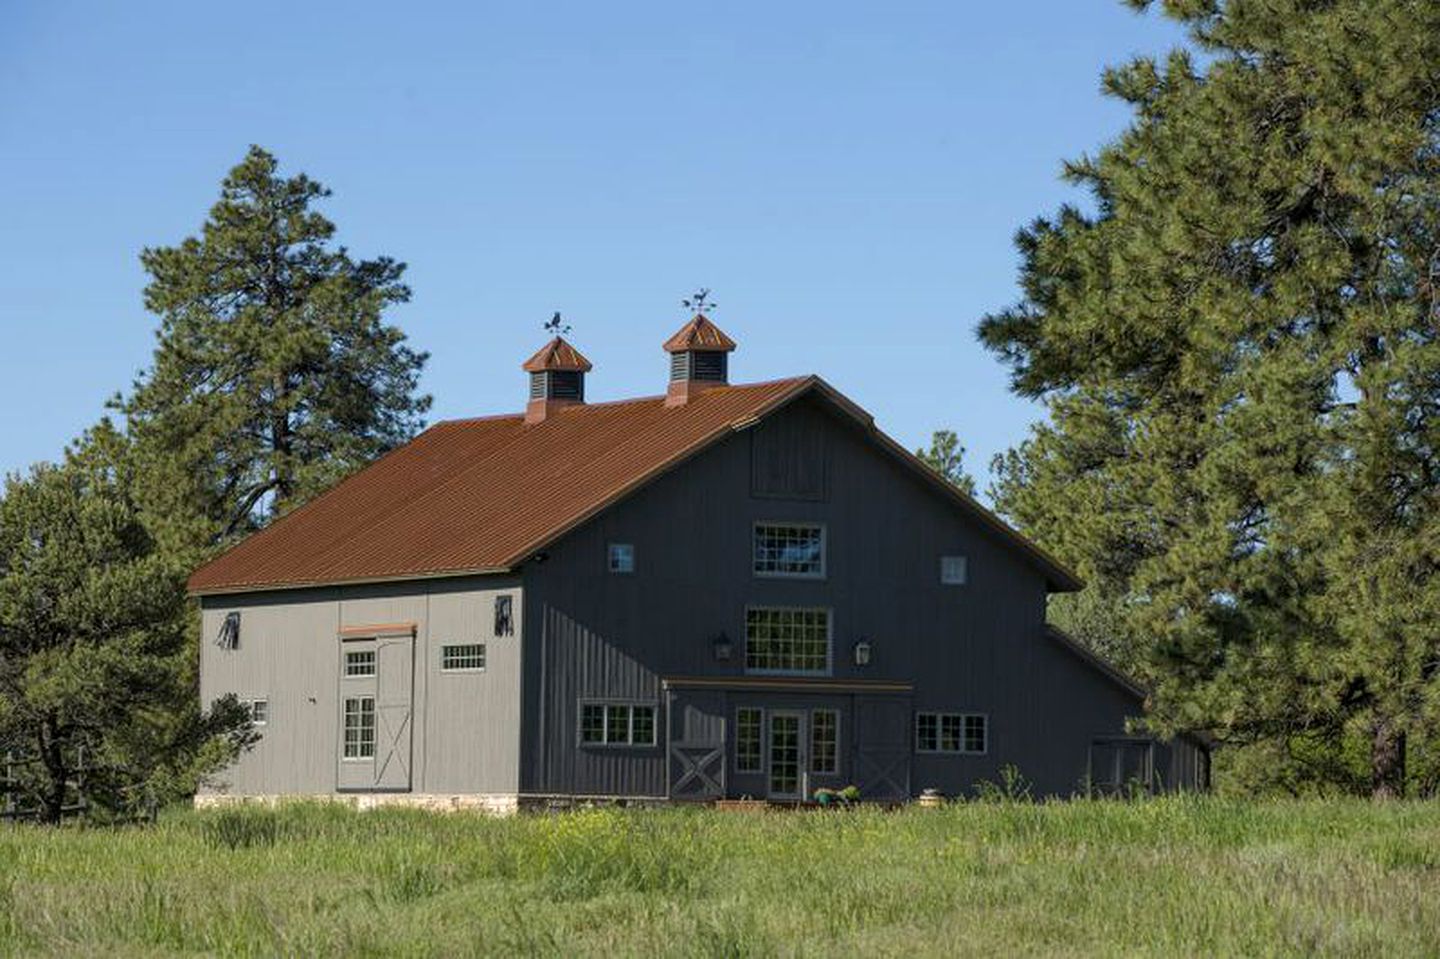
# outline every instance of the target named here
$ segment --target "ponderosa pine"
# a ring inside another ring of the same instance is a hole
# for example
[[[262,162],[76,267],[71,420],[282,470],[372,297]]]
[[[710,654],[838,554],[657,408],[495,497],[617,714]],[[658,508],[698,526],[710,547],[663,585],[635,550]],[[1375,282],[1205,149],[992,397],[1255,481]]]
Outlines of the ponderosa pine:
[[[1274,778],[1331,783],[1390,797],[1407,786],[1407,754],[1433,767],[1440,738],[1440,175],[1440,4],[1432,0],[1167,0],[1163,13],[1185,25],[1190,43],[1161,62],[1143,57],[1105,73],[1104,89],[1133,108],[1133,123],[1095,155],[1066,164],[1067,177],[1093,195],[1093,212],[1068,207],[1020,231],[1022,302],[981,321],[979,337],[1012,366],[1015,391],[1047,402],[1050,418],[998,464],[997,506],[1081,573],[1115,619],[1117,640],[1153,688],[1151,722],[1159,731],[1195,730],[1275,756]]]

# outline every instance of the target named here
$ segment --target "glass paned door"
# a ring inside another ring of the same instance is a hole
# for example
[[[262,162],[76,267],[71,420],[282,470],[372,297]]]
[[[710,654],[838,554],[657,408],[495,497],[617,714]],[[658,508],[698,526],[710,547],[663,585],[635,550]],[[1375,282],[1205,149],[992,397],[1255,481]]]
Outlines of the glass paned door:
[[[775,799],[801,799],[801,771],[803,767],[802,747],[803,737],[803,717],[801,713],[786,711],[772,711],[768,713],[769,732],[768,743],[769,795]]]

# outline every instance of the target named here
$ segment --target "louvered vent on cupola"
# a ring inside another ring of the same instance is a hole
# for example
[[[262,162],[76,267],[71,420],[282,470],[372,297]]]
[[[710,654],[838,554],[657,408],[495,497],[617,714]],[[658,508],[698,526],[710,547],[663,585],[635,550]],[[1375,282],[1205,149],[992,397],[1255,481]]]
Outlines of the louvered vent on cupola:
[[[727,385],[728,381],[728,354],[736,348],[736,343],[702,314],[698,314],[664,344],[664,348],[670,355],[670,378],[666,403],[671,406],[686,403],[693,396],[711,387]]]
[[[529,399],[526,412],[526,423],[541,422],[557,409],[570,405],[583,404],[585,396],[584,375],[593,368],[589,361],[562,337],[556,336],[521,366],[530,376]]]

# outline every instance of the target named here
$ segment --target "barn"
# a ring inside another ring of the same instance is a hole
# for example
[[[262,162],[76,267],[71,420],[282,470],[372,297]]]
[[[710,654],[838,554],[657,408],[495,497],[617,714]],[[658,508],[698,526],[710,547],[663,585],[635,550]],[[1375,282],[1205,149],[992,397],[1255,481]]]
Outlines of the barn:
[[[202,607],[201,696],[207,702],[231,692],[248,703],[261,740],[196,797],[199,804],[292,796],[348,796],[359,802],[502,810],[578,801],[679,802],[749,797],[789,803],[853,783],[868,800],[902,801],[928,788],[963,795],[1013,765],[1041,796],[1098,790],[1206,788],[1209,759],[1205,744],[1185,738],[1165,742],[1127,732],[1127,720],[1143,713],[1143,690],[1045,623],[1047,595],[1081,587],[1070,572],[884,434],[862,408],[815,375],[751,384],[729,383],[734,341],[701,314],[665,342],[664,393],[620,402],[586,403],[589,361],[558,336],[523,364],[530,386],[523,413],[441,422],[196,571],[188,584]]]

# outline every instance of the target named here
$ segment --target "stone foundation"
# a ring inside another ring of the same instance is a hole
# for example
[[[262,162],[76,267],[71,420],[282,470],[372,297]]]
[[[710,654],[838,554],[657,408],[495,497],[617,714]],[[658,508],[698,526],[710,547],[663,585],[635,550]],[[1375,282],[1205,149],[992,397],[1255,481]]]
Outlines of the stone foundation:
[[[301,802],[334,802],[344,804],[361,811],[385,807],[416,808],[434,812],[450,812],[471,811],[497,815],[512,815],[520,809],[520,797],[514,794],[432,794],[390,793],[250,795],[236,795],[221,793],[201,793],[194,797],[193,804],[196,809],[211,809],[253,805],[269,807]]]

